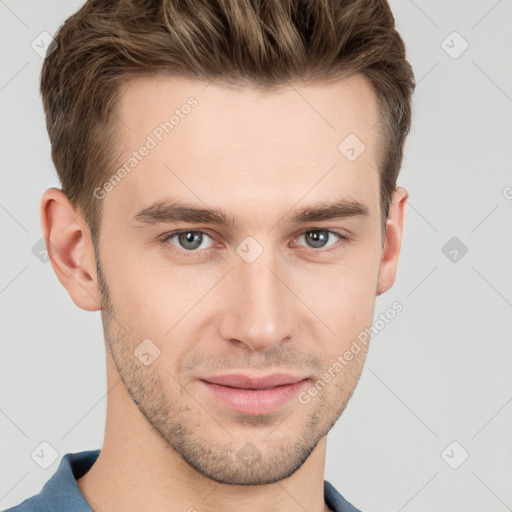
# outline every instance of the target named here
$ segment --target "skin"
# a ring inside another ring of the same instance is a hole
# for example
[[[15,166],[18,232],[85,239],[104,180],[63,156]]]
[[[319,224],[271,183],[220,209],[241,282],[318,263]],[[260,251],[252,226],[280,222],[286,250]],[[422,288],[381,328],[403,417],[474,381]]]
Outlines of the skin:
[[[107,415],[104,443],[96,464],[76,482],[94,511],[147,510],[149,502],[153,511],[295,510],[326,511],[323,489],[327,433],[344,410],[360,376],[367,353],[367,345],[306,405],[294,398],[270,414],[238,414],[220,403],[198,379],[233,372],[256,376],[285,371],[306,376],[316,382],[350,346],[356,335],[372,324],[376,297],[394,284],[401,245],[407,191],[398,186],[393,196],[383,239],[380,216],[378,162],[377,99],[366,78],[357,75],[329,84],[289,87],[263,94],[251,88],[237,89],[170,77],[132,80],[121,91],[119,110],[121,139],[127,156],[141,145],[156,126],[194,95],[199,104],[103,199],[99,241],[99,277],[88,224],[58,188],[45,191],[41,205],[43,232],[56,251],[50,259],[57,276],[79,308],[91,311],[102,310],[107,362]],[[145,225],[131,220],[141,209],[171,196],[199,207],[217,207],[234,218],[234,227],[180,222]],[[287,223],[285,215],[300,207],[342,199],[358,200],[368,206],[369,215],[294,224]],[[180,229],[206,232],[195,255],[186,257],[186,240],[161,236]],[[338,149],[339,143],[352,132],[365,142],[366,150],[352,163]],[[161,351],[151,365],[144,366],[132,353],[147,338]],[[250,235],[264,251],[250,264],[235,250]],[[310,231],[326,234],[325,246],[308,243]],[[347,242],[325,233],[325,229],[351,236]]]

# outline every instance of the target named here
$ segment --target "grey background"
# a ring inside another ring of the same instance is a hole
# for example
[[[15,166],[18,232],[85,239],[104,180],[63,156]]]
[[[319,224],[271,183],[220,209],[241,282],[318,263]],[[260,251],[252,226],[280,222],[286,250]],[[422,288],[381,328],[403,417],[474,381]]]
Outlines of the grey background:
[[[376,301],[375,317],[398,300],[405,309],[373,339],[366,367],[351,402],[329,436],[326,476],[349,501],[365,511],[512,511],[512,262],[512,131],[511,0],[459,1],[393,0],[391,4],[419,84],[414,99],[414,122],[399,183],[409,190],[402,255],[396,285]],[[100,315],[76,308],[48,264],[40,261],[31,250],[42,239],[38,205],[44,188],[59,185],[52,163],[38,88],[42,60],[30,45],[43,30],[52,34],[82,3],[77,1],[28,1],[0,0],[0,166],[0,224],[1,228],[0,323],[2,332],[0,362],[0,509],[7,508],[38,492],[57,468],[64,453],[102,447],[106,409],[105,359]],[[58,459],[47,469],[39,468],[30,455],[45,440],[58,452]],[[459,461],[464,449],[470,456],[457,470],[447,465]],[[440,455],[453,440],[459,444],[444,456]],[[457,237],[456,246],[442,249],[452,237]],[[455,31],[470,45],[458,58],[464,43]],[[461,244],[468,248],[462,257]]]

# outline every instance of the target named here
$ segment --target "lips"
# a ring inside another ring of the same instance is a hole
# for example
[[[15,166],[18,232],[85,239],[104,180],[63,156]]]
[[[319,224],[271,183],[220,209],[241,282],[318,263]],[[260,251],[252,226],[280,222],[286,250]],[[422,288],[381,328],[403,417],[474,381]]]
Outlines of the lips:
[[[273,388],[279,386],[294,384],[304,379],[304,377],[298,377],[286,374],[274,374],[262,377],[255,378],[239,374],[227,375],[202,379],[211,383],[234,388],[245,389],[260,390]]]
[[[220,405],[242,414],[255,415],[269,414],[278,410],[284,406],[306,385],[308,378],[289,374],[274,374],[258,377],[249,376],[241,374],[232,374],[205,378],[199,381],[205,387],[207,391]]]

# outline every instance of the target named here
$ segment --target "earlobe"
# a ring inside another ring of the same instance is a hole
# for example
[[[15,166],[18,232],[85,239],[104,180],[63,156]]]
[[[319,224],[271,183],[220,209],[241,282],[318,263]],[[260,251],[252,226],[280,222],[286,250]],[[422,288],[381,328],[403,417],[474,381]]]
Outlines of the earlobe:
[[[60,189],[51,188],[45,191],[41,199],[41,223],[48,253],[52,266],[61,284],[65,287],[73,301],[81,308],[88,311],[96,311],[101,309],[100,299],[97,281],[95,256],[89,229],[86,222],[68,198]]]
[[[379,270],[378,285],[376,295],[380,295],[390,289],[395,281],[402,240],[405,214],[405,208],[408,197],[408,193],[406,189],[402,187],[396,187],[395,191],[393,194],[389,210],[388,218],[386,224],[386,232],[384,244]]]

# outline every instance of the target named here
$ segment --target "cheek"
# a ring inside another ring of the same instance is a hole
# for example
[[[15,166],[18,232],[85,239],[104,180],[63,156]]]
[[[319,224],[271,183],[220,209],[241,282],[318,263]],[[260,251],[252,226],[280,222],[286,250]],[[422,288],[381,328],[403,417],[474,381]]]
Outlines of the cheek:
[[[378,267],[380,256],[375,248],[368,249],[355,252],[336,265],[323,268],[319,267],[314,269],[306,276],[301,276],[302,287],[304,295],[311,298],[311,305],[315,304],[318,309],[333,320],[333,324],[352,324],[367,320],[368,315],[372,315],[376,297],[376,292],[378,281]]]
[[[186,268],[177,268],[162,257],[150,261],[152,256],[149,250],[146,255],[128,255],[117,262],[111,259],[109,268],[105,272],[110,291],[111,299],[117,312],[119,323],[125,327],[121,333],[127,342],[126,331],[131,334],[132,351],[144,340],[150,339],[152,343],[148,345],[150,353],[155,345],[159,350],[157,367],[161,367],[160,374],[164,388],[173,387],[175,383],[168,372],[176,378],[179,361],[193,350],[202,333],[201,315],[205,310],[200,308],[202,296],[215,284],[217,277],[213,271],[194,270],[192,265]]]
[[[328,325],[335,335],[327,337],[326,340],[331,340],[331,350],[336,356],[343,352],[358,335],[371,325],[373,316],[375,295],[371,292],[375,287],[362,288],[360,283],[351,284],[345,281],[342,286],[332,287],[323,299],[324,303],[323,309],[319,310],[317,314]]]
[[[149,248],[137,247],[120,238],[116,239],[112,238],[111,244],[102,255],[102,265],[109,288],[110,296],[112,302],[128,321],[135,322],[139,325],[151,325],[159,328],[159,332],[166,327],[166,331],[172,324],[173,318],[179,313],[183,304],[188,304],[187,295],[193,295],[190,286],[184,286],[180,279],[180,272],[167,261],[156,247]],[[170,325],[162,326],[163,322]]]

